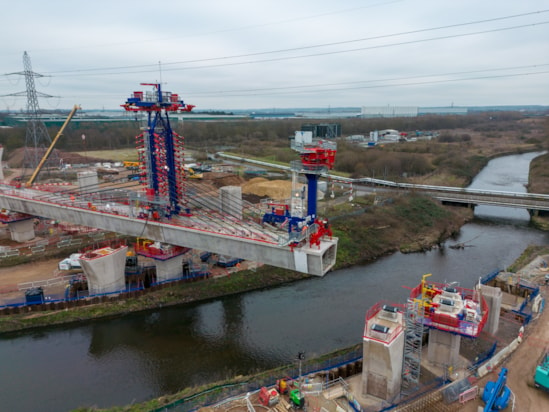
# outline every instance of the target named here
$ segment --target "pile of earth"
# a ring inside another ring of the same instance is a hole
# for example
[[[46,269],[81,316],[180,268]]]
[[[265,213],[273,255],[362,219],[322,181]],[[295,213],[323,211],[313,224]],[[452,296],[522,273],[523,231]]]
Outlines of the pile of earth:
[[[267,197],[276,200],[283,200],[291,198],[292,182],[288,180],[269,180],[261,177],[257,177],[250,180],[242,185],[242,194],[249,194],[261,197]],[[301,189],[303,185],[300,185],[299,189]]]

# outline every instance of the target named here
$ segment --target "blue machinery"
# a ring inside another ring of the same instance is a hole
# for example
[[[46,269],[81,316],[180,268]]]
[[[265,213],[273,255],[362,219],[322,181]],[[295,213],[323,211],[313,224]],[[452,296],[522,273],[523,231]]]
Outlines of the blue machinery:
[[[505,409],[508,405],[511,392],[509,388],[506,385],[507,375],[508,371],[507,368],[502,368],[497,381],[496,382],[490,381],[486,384],[482,397],[483,400],[486,404],[484,408],[484,412],[491,412]]]
[[[299,205],[305,196],[305,193],[297,190],[293,186],[292,193],[292,205],[269,203],[270,211],[264,214],[262,222],[281,227],[287,226],[288,233],[290,234],[290,239],[295,238],[292,233],[298,232],[310,225],[314,223],[318,225],[318,230],[312,234],[312,243],[317,243],[321,236],[331,233],[329,226],[326,221],[319,221],[317,214],[317,199],[318,181],[320,174],[325,173],[328,169],[332,169],[334,165],[336,152],[335,145],[321,143],[313,147],[303,147],[300,151],[301,161],[291,161],[291,169],[294,173],[294,184],[295,182],[295,173],[304,173],[307,179],[307,206],[305,217],[298,207],[294,208],[294,200]]]

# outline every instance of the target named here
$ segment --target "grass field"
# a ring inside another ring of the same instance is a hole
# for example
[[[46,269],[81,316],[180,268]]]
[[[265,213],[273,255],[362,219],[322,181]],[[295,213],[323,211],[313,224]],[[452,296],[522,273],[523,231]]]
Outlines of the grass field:
[[[127,149],[105,150],[91,151],[81,152],[77,152],[79,155],[84,156],[91,157],[113,161],[138,161],[138,156],[136,148],[125,148]]]

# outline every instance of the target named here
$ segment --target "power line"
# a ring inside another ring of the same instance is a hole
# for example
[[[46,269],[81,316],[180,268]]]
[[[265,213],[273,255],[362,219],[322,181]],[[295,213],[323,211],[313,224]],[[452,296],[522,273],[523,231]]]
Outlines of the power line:
[[[319,56],[344,53],[418,43],[430,41],[462,37],[517,29],[545,24],[549,23],[548,21],[501,28],[492,29],[468,33],[457,34],[381,45],[364,47],[354,49],[340,50],[297,56],[292,56],[252,61],[225,63],[214,65],[196,66],[185,68],[166,68],[168,66],[235,59],[242,58],[299,51],[354,43],[368,41],[383,39],[446,29],[461,27],[492,22],[545,13],[549,12],[548,9],[539,11],[468,22],[390,34],[315,45],[244,54],[174,62],[163,62],[164,70],[169,71],[216,67],[275,61]],[[80,76],[86,76],[85,72],[89,73],[107,70],[123,70],[145,68],[151,67],[151,70],[130,71],[126,71],[107,73],[99,73],[102,75],[114,75],[134,73],[157,72],[158,63],[152,64],[123,66],[100,68],[80,69],[52,72],[50,74],[59,74],[70,75],[71,77]]]
[[[247,92],[251,93],[268,91],[301,89],[306,88],[314,88],[345,85],[354,86],[364,83],[374,83],[392,81],[399,81],[422,78],[461,75],[490,72],[499,71],[525,69],[529,69],[549,66],[549,63],[543,63],[541,64],[494,68],[477,70],[442,73],[436,73],[424,75],[400,77],[384,79],[360,80],[350,82],[330,83],[324,83],[304,85],[294,86],[287,86],[264,88],[227,90],[221,93],[243,93]],[[214,92],[199,92],[189,93],[190,96],[201,96],[208,95],[219,96],[220,92],[216,91]]]

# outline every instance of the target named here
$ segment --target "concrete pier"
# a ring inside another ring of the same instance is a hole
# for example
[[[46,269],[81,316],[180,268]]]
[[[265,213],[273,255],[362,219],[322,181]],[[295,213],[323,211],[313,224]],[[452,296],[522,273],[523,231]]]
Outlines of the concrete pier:
[[[34,223],[34,218],[28,218],[30,219],[21,220],[8,223],[8,227],[10,231],[12,240],[18,242],[22,243],[35,238]]]
[[[456,334],[432,328],[431,328],[429,332],[428,353],[427,357],[428,361],[436,365],[457,365],[459,360],[459,354],[461,339],[461,335]]]
[[[88,287],[90,295],[95,294],[117,292],[126,288],[125,279],[125,265],[128,246],[122,246],[115,249],[107,247],[88,252],[79,259],[88,283]]]
[[[403,314],[393,306],[383,305],[375,309],[372,317],[367,316],[363,340],[362,396],[370,395],[385,400],[393,400],[400,392],[404,342],[405,335],[403,329]]]
[[[183,270],[183,260],[184,256],[182,253],[181,255],[172,257],[168,259],[160,260],[155,260],[156,268],[156,278],[157,282],[167,281],[168,280],[177,278],[182,276]]]
[[[242,188],[239,186],[225,186],[220,188],[219,195],[220,196],[221,212],[228,214],[237,219],[242,220]]]
[[[3,146],[0,145],[0,180],[4,180],[3,165],[2,161],[3,157]]]
[[[78,186],[82,192],[90,192],[98,189],[99,187],[98,180],[98,176],[97,172],[93,171],[86,171],[82,172],[78,172],[77,175]]]
[[[493,287],[485,285],[481,285],[481,291],[482,295],[486,301],[489,310],[488,314],[488,318],[484,326],[484,330],[490,334],[494,335],[497,333],[499,325],[499,320],[503,295],[501,289],[497,287]]]

